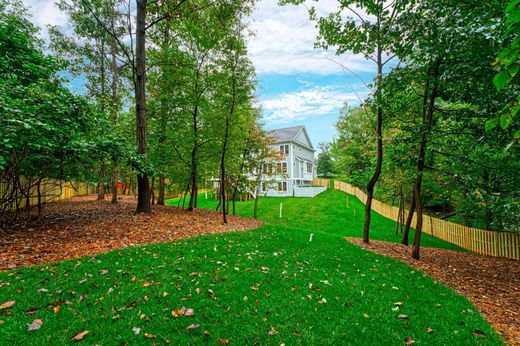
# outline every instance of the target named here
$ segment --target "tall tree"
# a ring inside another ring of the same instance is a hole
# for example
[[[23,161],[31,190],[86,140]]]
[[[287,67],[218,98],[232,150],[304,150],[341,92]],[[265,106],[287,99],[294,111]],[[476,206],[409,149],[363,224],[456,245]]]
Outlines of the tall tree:
[[[355,54],[361,54],[367,59],[374,62],[377,71],[373,89],[376,120],[375,132],[376,136],[376,164],[373,174],[366,187],[367,193],[367,199],[365,205],[365,218],[363,236],[363,241],[368,243],[371,217],[371,207],[374,194],[374,189],[380,177],[383,161],[383,141],[382,137],[383,125],[383,106],[382,91],[384,87],[383,82],[383,71],[385,67],[394,57],[394,48],[399,38],[396,34],[396,19],[399,14],[406,11],[410,5],[411,1],[401,0],[393,1],[389,3],[382,0],[349,0],[345,1],[338,1],[338,6],[336,10],[325,16],[320,16],[314,6],[309,11],[311,19],[318,22],[319,33],[317,45],[322,48],[334,47],[337,56],[349,51]],[[303,4],[305,0],[282,0],[281,4]]]

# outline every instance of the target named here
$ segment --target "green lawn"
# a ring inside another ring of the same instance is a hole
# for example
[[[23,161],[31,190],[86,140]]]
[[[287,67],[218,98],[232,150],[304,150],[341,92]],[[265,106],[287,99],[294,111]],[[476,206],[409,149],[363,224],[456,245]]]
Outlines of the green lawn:
[[[316,233],[322,232],[343,237],[362,237],[363,233],[364,213],[364,205],[355,197],[349,195],[349,209],[346,208],[346,193],[336,190],[329,190],[313,198],[263,198],[259,199],[258,218],[270,224],[288,226],[312,231]],[[402,236],[395,234],[395,222],[372,211],[371,239],[395,242],[401,242]],[[424,233],[421,238],[422,246],[454,249],[464,251],[464,249]],[[248,217],[253,217],[253,201],[237,203],[237,215]],[[215,209],[219,202],[211,198],[205,199],[205,195],[201,194],[198,199],[200,208]],[[179,205],[179,199],[172,199],[166,203],[175,206]],[[282,204],[282,219],[279,214],[281,202]],[[410,235],[410,244],[413,240],[413,230]],[[188,202],[186,198],[185,202],[186,206]]]
[[[17,303],[11,308],[0,310],[0,345],[31,344],[69,344],[72,336],[84,330],[90,331],[79,344],[96,345],[165,344],[168,340],[173,344],[219,344],[218,339],[230,339],[230,344],[305,345],[403,345],[406,338],[412,338],[419,345],[501,345],[502,341],[466,299],[421,273],[395,260],[374,254],[344,241],[341,236],[359,234],[362,220],[360,204],[351,200],[351,208],[358,208],[356,218],[347,215],[352,211],[338,205],[345,195],[336,191],[330,191],[313,200],[284,199],[284,212],[288,219],[277,220],[279,199],[262,199],[261,218],[269,222],[257,230],[199,237],[178,242],[136,247],[79,260],[0,273],[0,304],[13,299]],[[393,240],[393,227],[386,232],[383,218],[373,223],[380,225],[373,233],[374,238]],[[172,310],[184,307],[194,309],[194,316],[172,317]],[[28,331],[26,325],[37,318],[44,320],[40,330]],[[250,203],[240,204],[240,213],[250,213]],[[475,329],[483,332],[487,337],[473,336]],[[442,246],[431,239],[425,238],[425,243]],[[61,309],[56,315],[52,308],[61,303]],[[350,227],[346,227],[349,218],[356,221]],[[330,205],[319,211],[328,199]],[[214,202],[201,201],[208,207]],[[314,233],[314,240],[309,242],[310,233]],[[200,326],[193,329],[186,329],[193,324]],[[407,315],[407,319],[399,318],[399,314]]]

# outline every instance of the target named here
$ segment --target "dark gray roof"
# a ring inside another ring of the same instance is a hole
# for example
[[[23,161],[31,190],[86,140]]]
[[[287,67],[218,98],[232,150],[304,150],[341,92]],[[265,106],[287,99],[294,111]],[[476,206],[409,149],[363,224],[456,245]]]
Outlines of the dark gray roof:
[[[278,129],[274,129],[267,132],[268,136],[273,138],[278,142],[290,141],[293,140],[304,127],[303,125],[299,125],[301,126],[296,126]]]

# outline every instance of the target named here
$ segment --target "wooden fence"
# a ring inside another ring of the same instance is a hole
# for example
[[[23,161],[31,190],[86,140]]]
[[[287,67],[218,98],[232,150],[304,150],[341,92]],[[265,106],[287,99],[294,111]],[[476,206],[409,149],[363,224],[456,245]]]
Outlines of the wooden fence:
[[[40,185],[41,203],[66,199],[77,196],[86,195],[90,193],[95,193],[95,187],[84,183],[79,183],[67,182],[51,179],[46,179],[41,181]],[[27,196],[16,195],[13,200],[6,201],[12,206],[13,211],[17,204],[20,208],[24,208],[27,204]],[[28,201],[30,206],[34,206],[38,204],[38,194],[36,184],[30,188]],[[9,195],[10,190],[12,187],[4,183],[0,182],[0,196],[5,196]]]
[[[520,260],[520,233],[512,232],[503,232],[483,230],[469,227],[442,220],[441,219],[425,215],[423,217],[423,232],[444,240],[476,253],[498,257],[504,257],[517,260]],[[394,221],[398,219],[399,208],[384,203],[374,199],[372,202],[372,210]],[[357,197],[362,203],[366,203],[367,196],[362,190],[347,183],[335,180],[334,187],[336,189]],[[330,186],[330,181],[323,179],[314,179],[314,185]],[[412,225],[416,225],[416,212],[412,219]],[[405,220],[409,212],[405,211]]]

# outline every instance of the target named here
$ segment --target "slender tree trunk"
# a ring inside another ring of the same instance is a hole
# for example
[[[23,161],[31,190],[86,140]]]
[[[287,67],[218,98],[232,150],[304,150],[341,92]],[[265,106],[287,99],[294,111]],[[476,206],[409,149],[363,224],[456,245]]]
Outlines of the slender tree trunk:
[[[259,172],[257,178],[257,189],[254,204],[253,219],[257,219],[258,201],[260,196],[262,185],[261,187],[262,181],[262,174],[264,165],[262,162],[259,167]]]
[[[151,188],[151,205],[154,205],[155,203],[155,177],[152,177]]]
[[[40,178],[37,183],[37,195],[38,213],[38,218],[42,217],[41,216],[42,208],[42,202],[41,185],[41,178]]]
[[[115,33],[114,26],[115,17],[114,19],[114,11],[112,14],[112,35],[111,39],[112,75],[112,100],[111,117],[112,123],[115,127],[117,123],[118,102],[118,90],[119,68],[117,64],[117,44],[114,37]],[[112,194],[111,203],[117,203],[118,185],[118,180],[119,178],[118,173],[117,162],[113,162],[112,177],[113,182],[112,189]]]
[[[371,218],[371,206],[373,198],[375,186],[380,176],[382,167],[383,155],[382,127],[383,117],[383,111],[381,102],[383,62],[382,57],[382,51],[379,46],[377,49],[377,70],[378,68],[376,96],[377,108],[377,122],[376,126],[377,144],[377,148],[376,167],[374,173],[367,186],[367,198],[365,206],[365,215],[363,239],[364,243],[369,243],[369,234]]]
[[[408,246],[409,244],[409,234],[413,217],[415,210],[416,205],[415,200],[415,192],[412,193],[412,194],[409,211],[406,221],[405,228],[404,230],[402,239],[401,244]]]
[[[423,209],[421,191],[422,180],[425,164],[426,144],[427,146],[428,136],[432,126],[435,103],[437,95],[438,87],[439,62],[436,62],[433,71],[433,83],[425,118],[423,115],[423,127],[421,133],[421,141],[419,147],[419,155],[417,165],[417,176],[415,186],[415,198],[417,221],[412,251],[412,258],[419,260],[420,256],[420,241],[422,232],[423,218]]]
[[[188,210],[191,211],[197,207],[198,191],[198,175],[197,169],[198,169],[197,165],[198,141],[198,100],[193,113],[193,125],[194,142],[191,155],[191,193],[188,206]]]
[[[145,47],[146,25],[146,14],[147,0],[136,0],[137,7],[136,10],[136,51],[135,55],[136,79],[135,86],[136,108],[137,153],[146,163],[147,157],[147,120],[146,91],[146,54]],[[150,184],[147,174],[144,170],[138,173],[137,178],[138,193],[136,213],[151,213],[150,196]]]
[[[164,205],[165,203],[165,180],[164,176],[161,175],[159,178],[159,192],[157,202],[158,205]]]
[[[105,186],[104,181],[105,169],[104,164],[102,164],[100,170],[100,179],[98,183],[98,193],[97,200],[104,200],[105,198]]]
[[[223,144],[220,161],[220,195],[222,206],[223,223],[227,223],[227,206],[225,202],[226,200],[225,177],[225,160],[229,131],[229,117],[226,117],[225,126],[225,132]]]

